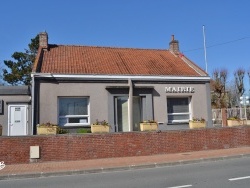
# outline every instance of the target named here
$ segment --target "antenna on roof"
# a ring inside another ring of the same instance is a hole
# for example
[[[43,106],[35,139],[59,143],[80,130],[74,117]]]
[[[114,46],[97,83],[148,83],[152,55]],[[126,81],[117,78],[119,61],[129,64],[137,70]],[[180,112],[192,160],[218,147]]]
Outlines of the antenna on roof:
[[[207,61],[206,48],[206,44],[205,31],[205,27],[203,24],[203,32],[204,46],[204,50],[205,64],[206,67],[205,70],[207,73]]]

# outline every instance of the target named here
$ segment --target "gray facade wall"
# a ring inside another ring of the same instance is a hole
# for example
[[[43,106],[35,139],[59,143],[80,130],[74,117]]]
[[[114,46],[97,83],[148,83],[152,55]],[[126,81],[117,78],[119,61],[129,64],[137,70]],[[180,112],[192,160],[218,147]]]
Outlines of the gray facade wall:
[[[94,123],[96,119],[101,120],[107,120],[113,127],[114,123],[114,105],[113,100],[114,96],[124,96],[129,94],[129,87],[128,83],[77,83],[69,83],[59,82],[57,83],[41,82],[38,85],[39,90],[36,90],[36,93],[39,93],[38,102],[34,105],[38,105],[37,109],[38,117],[35,122],[35,124],[49,122],[54,123],[58,123],[58,97],[68,96],[69,97],[90,97],[90,123]],[[152,117],[159,122],[161,122],[160,129],[165,130],[188,128],[188,125],[169,125],[167,117],[167,97],[191,97],[191,111],[192,117],[203,118],[207,120],[208,127],[212,126],[210,91],[209,83],[190,83],[183,82],[177,83],[147,83],[133,82],[134,89],[134,95],[142,93],[148,96],[147,100],[152,97],[153,112],[148,113],[152,113]],[[195,91],[194,93],[166,93],[165,88],[167,87],[193,87]],[[151,89],[144,89],[147,87],[152,87],[150,95],[148,91]],[[106,89],[110,87],[114,89]]]
[[[159,125],[162,130],[164,130],[183,129],[188,128],[188,124],[184,125],[180,124],[178,125],[174,125],[168,124],[167,111],[167,98],[170,97],[190,97],[191,99],[191,117],[200,118],[204,118],[207,122],[207,126],[210,127],[212,126],[211,104],[210,95],[210,90],[209,83],[177,83],[171,84],[173,83],[168,83],[166,84],[145,84],[148,86],[154,86],[153,100],[154,112],[154,119],[162,123]],[[167,87],[193,87],[194,89],[194,93],[166,93],[165,88]],[[135,84],[138,86],[142,86],[142,84]]]
[[[108,103],[108,96],[109,92],[106,90],[106,86],[111,86],[122,85],[127,86],[127,84],[115,84],[109,83],[111,84],[93,83],[59,83],[55,84],[51,83],[42,83],[41,81],[39,92],[40,97],[39,100],[39,110],[40,114],[39,116],[38,123],[46,123],[44,122],[58,123],[58,97],[89,97],[90,101],[90,123],[95,123],[96,119],[100,120],[104,120],[111,121],[108,117],[109,112],[111,108]]]

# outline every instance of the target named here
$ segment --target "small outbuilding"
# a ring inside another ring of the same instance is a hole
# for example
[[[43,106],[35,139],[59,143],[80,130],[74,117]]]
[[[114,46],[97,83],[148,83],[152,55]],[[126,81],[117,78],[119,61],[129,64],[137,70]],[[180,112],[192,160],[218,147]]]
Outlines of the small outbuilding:
[[[31,106],[31,88],[28,86],[0,86],[0,125],[2,125],[2,135],[12,136],[23,135],[32,135],[33,133],[33,128],[31,118],[32,111]]]

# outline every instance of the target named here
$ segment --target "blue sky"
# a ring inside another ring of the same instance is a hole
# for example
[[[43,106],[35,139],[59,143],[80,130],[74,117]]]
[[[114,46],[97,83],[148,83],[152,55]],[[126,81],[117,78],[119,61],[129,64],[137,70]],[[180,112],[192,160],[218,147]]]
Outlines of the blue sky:
[[[31,1],[33,0],[9,0],[0,2],[1,11],[0,12],[0,34],[1,38],[0,47],[0,64],[3,64],[3,60],[11,59],[12,53],[16,51],[24,51],[31,39],[36,36],[39,32],[46,30],[49,35],[49,44],[55,44],[104,46],[160,49],[168,49],[172,33],[180,44],[180,49],[184,54],[201,67],[205,69],[202,26],[205,25],[208,69],[209,75],[215,69],[227,68],[231,77],[237,68],[243,68],[247,71],[250,70],[250,60],[248,56],[250,53],[250,0],[244,0],[170,0],[65,0],[61,1],[55,0]],[[246,86],[248,86],[248,79],[246,79]]]

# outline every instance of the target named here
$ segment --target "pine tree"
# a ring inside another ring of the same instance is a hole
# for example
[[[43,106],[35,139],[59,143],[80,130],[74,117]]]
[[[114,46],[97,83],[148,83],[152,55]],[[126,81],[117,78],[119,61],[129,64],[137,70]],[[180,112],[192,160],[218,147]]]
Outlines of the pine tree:
[[[30,85],[31,83],[31,76],[32,66],[35,60],[36,55],[39,47],[39,36],[38,34],[35,38],[31,39],[31,43],[29,44],[28,45],[29,49],[27,50],[26,48],[25,52],[15,52],[12,54],[12,58],[16,61],[9,60],[5,60],[4,63],[7,68],[2,70],[3,72],[3,80],[10,84],[11,85]]]

